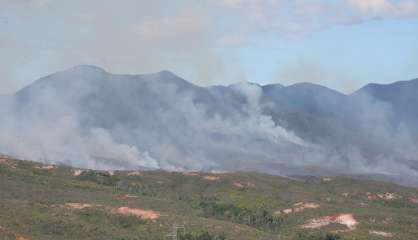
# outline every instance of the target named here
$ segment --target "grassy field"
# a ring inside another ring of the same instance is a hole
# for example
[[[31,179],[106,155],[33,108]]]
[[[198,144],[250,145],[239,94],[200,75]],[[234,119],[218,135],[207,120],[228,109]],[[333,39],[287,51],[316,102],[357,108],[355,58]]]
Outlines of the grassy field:
[[[154,239],[171,239],[166,234],[173,233],[173,225],[184,226],[178,229],[178,239],[198,240],[233,239],[241,240],[264,239],[308,239],[312,240],[357,239],[418,239],[418,190],[387,183],[336,177],[312,177],[296,180],[256,173],[207,173],[199,172],[187,173],[156,171],[126,172],[121,171],[109,172],[75,169],[63,166],[50,166],[32,162],[0,157],[0,239],[29,239],[50,240],[73,239],[115,239],[119,240]]]

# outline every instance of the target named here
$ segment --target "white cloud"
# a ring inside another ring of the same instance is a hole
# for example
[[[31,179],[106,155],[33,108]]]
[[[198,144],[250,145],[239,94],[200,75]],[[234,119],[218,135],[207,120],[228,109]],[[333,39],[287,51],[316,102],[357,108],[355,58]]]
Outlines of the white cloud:
[[[216,40],[216,44],[219,46],[224,47],[236,46],[241,45],[244,41],[244,36],[242,35],[226,35]]]
[[[413,0],[402,0],[396,3],[388,0],[346,0],[347,5],[359,13],[360,13],[363,18],[373,17],[388,18],[396,18],[411,17],[418,16],[418,2]]]
[[[209,24],[209,20],[204,16],[192,13],[187,13],[183,14],[164,17],[160,19],[153,20],[140,23],[135,29],[135,31],[145,38],[153,40],[166,40],[190,38],[196,35],[202,34],[208,31]]]
[[[397,1],[383,0],[346,0],[334,1],[314,0],[310,1],[296,0],[268,0],[264,1],[256,0],[220,0],[222,6],[238,15],[243,25],[247,26],[252,32],[269,31],[278,33],[282,36],[287,37],[297,35],[304,35],[338,25],[357,24],[372,20],[381,19],[390,19],[418,17],[418,0],[401,0]]]
[[[43,75],[79,64],[94,64],[102,66],[112,72],[129,73],[151,72],[163,69],[169,69],[198,84],[226,84],[235,81],[236,73],[241,71],[237,63],[229,60],[234,58],[235,50],[229,51],[230,56],[220,56],[217,47],[241,47],[265,32],[275,34],[282,38],[288,39],[305,37],[312,33],[336,26],[361,23],[378,19],[392,19],[418,17],[418,0],[341,0],[337,1],[315,0],[306,1],[300,0],[184,0],[173,1],[157,0],[152,1],[140,0],[128,0],[120,2],[95,0],[87,1],[78,0],[68,1],[34,0],[0,0],[0,15],[2,31],[0,31],[0,65],[4,66],[0,73],[2,83],[0,93],[10,93]],[[25,70],[21,71],[24,64]]]
[[[225,5],[223,6],[232,7],[239,7],[242,3],[244,1],[240,0],[225,0],[221,1],[221,4]]]

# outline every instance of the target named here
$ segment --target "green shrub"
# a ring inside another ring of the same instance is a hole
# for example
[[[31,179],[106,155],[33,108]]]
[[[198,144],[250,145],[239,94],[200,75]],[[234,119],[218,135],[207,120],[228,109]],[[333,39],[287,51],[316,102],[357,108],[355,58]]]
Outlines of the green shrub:
[[[284,220],[278,216],[273,216],[271,213],[264,209],[252,210],[247,209],[238,207],[232,204],[224,203],[219,203],[212,199],[203,199],[199,205],[202,210],[205,217],[213,217],[217,218],[231,221],[242,224],[245,224],[249,226],[260,228],[272,231],[277,231]]]
[[[186,233],[188,234],[181,235],[177,238],[180,240],[226,240],[226,238],[223,234],[217,235],[211,235],[210,233],[206,232],[198,234],[196,234]]]
[[[342,240],[340,236],[338,234],[330,233],[298,233],[296,237],[292,238],[295,240]]]
[[[81,180],[90,181],[99,184],[109,186],[115,186],[118,181],[119,181],[118,177],[109,175],[105,172],[89,171],[85,171],[87,172],[84,172],[77,178]]]

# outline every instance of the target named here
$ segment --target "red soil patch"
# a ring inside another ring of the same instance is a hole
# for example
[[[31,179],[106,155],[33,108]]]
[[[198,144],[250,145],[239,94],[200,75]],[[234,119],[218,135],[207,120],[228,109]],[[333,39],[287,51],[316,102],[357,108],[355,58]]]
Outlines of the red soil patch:
[[[324,177],[323,176],[322,181],[327,182],[329,182],[333,180],[332,178],[328,177]]]
[[[233,185],[238,188],[244,188],[244,185],[239,182],[233,182]]]
[[[320,205],[315,203],[307,202],[300,202],[298,203],[297,203],[293,206],[296,206],[293,210],[295,213],[304,211],[306,209],[313,209],[320,208]]]
[[[1,226],[0,227],[0,233],[6,234],[10,232],[5,228]]]
[[[384,224],[390,224],[391,223],[393,219],[389,217],[390,218],[386,218],[381,222]]]
[[[17,165],[11,162],[7,159],[3,158],[0,158],[0,164],[1,164],[13,169],[16,169],[17,166],[15,166]]]
[[[15,237],[16,240],[29,240],[29,239],[24,237],[21,235],[16,234]]]
[[[203,179],[209,181],[216,181],[220,179],[220,177],[216,176],[206,175],[208,176],[204,176]]]
[[[237,182],[233,182],[233,185],[238,188],[251,187],[255,187],[255,184],[254,184],[250,182],[244,183],[236,181]]]
[[[369,201],[370,200],[377,200],[378,198],[376,194],[373,194],[369,192],[367,192],[366,195]]]
[[[117,214],[134,216],[143,219],[151,219],[153,220],[159,218],[161,215],[157,212],[151,210],[147,210],[136,208],[121,207],[117,208],[108,207],[101,205],[96,205],[84,203],[68,203],[64,205],[72,209],[79,210],[95,207],[102,207],[109,211],[110,211]],[[125,195],[124,197],[135,197],[136,199],[136,196]]]
[[[64,205],[72,209],[76,209],[79,210],[87,208],[92,208],[93,206],[92,204],[82,203],[68,203]]]
[[[282,212],[285,214],[289,214],[293,212],[293,209],[289,208],[291,209],[285,209],[281,211]],[[279,210],[278,213],[280,213],[280,212]]]
[[[128,195],[125,195],[122,197],[126,199],[139,198],[139,196],[133,195],[126,194]]]
[[[414,197],[410,197],[409,199],[408,197],[409,202],[416,204],[418,204],[418,198]]]
[[[139,171],[133,171],[131,172],[130,172],[126,175],[131,176],[142,176],[143,174]]]
[[[332,223],[336,223],[338,224],[345,225],[350,231],[355,230],[358,224],[359,224],[354,218],[352,214],[336,214],[338,215],[326,216],[324,217],[311,219],[308,223],[302,226],[302,228],[313,229],[315,229],[323,227],[328,225]]]
[[[114,210],[115,213],[125,215],[130,215],[138,217],[142,219],[156,219],[160,217],[160,214],[156,212],[150,210],[146,210],[135,208],[121,207]]]
[[[295,204],[294,203],[294,208],[285,209],[281,211],[280,210],[275,212],[277,214],[282,214],[280,213],[286,214],[303,212],[306,209],[315,209],[320,208],[320,205],[315,203],[309,202],[299,202]]]
[[[372,230],[374,231],[369,231],[370,236],[371,235],[374,235],[384,237],[393,237],[394,235],[395,234],[381,231],[376,231]]]
[[[6,234],[9,235],[13,235],[15,239],[16,240],[28,240],[30,239],[23,236],[24,235],[14,233],[6,228],[1,226],[0,227],[0,233]]]
[[[390,192],[384,193],[378,193],[376,194],[368,192],[367,191],[366,195],[369,201],[370,200],[379,200],[377,199],[386,200],[394,200],[402,198],[402,196],[398,194],[394,193],[388,193]]]
[[[78,169],[76,170],[71,171],[73,172],[73,176],[79,176],[85,171],[81,170]]]
[[[254,183],[248,182],[247,183],[247,187],[256,187],[256,185]]]
[[[378,197],[385,200],[390,200],[399,199],[403,197],[395,193],[385,193],[383,194],[377,194]]]
[[[52,170],[58,168],[54,165],[47,165],[45,166],[36,166],[36,169],[48,170]]]

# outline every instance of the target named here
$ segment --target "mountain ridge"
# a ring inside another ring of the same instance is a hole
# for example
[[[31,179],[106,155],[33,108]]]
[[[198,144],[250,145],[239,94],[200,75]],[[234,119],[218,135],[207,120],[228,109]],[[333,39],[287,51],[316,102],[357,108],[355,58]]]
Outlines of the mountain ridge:
[[[309,82],[299,82],[288,85],[284,85],[279,83],[270,83],[263,85],[257,83],[249,82],[239,82],[227,85],[213,85],[207,86],[208,88],[221,86],[224,87],[229,87],[238,84],[245,83],[250,84],[254,84],[258,85],[263,88],[278,88],[276,89],[285,88],[313,88],[320,89],[318,88],[326,89],[338,94],[348,96],[356,94],[356,92],[369,88],[374,87],[383,87],[400,85],[407,84],[409,85],[414,84],[418,84],[418,78],[413,78],[409,80],[402,80],[389,83],[369,83],[349,94],[345,94],[340,91],[328,87],[320,84]],[[38,81],[59,74],[70,72],[78,72],[84,74],[98,73],[119,76],[155,77],[159,76],[163,78],[172,78],[181,79],[188,83],[193,85],[197,87],[202,87],[186,80],[173,72],[169,70],[161,70],[156,72],[140,74],[124,74],[112,73],[107,71],[103,68],[99,67],[95,65],[77,65],[70,68],[58,71],[41,78],[32,83],[27,85],[26,87],[32,85]],[[15,94],[25,88],[24,86],[22,89],[18,90]]]
[[[387,172],[409,178],[417,175],[417,149],[414,140],[418,135],[417,121],[405,103],[390,100],[373,96],[365,98],[355,94],[349,95],[315,84],[301,83],[288,86],[277,84],[262,85],[251,83],[241,83],[224,86],[200,87],[168,71],[139,75],[112,74],[93,66],[78,66],[43,78],[17,92],[14,96],[14,103],[2,117],[6,123],[0,130],[9,133],[0,138],[0,152],[24,157],[28,155],[43,160],[46,151],[48,161],[67,161],[76,166],[95,168],[113,168],[128,169],[136,166],[167,169],[181,169],[254,170],[283,175],[298,174],[298,170],[305,173],[304,167],[316,166],[354,174],[366,170],[375,174]],[[406,91],[412,98],[416,93]]]

